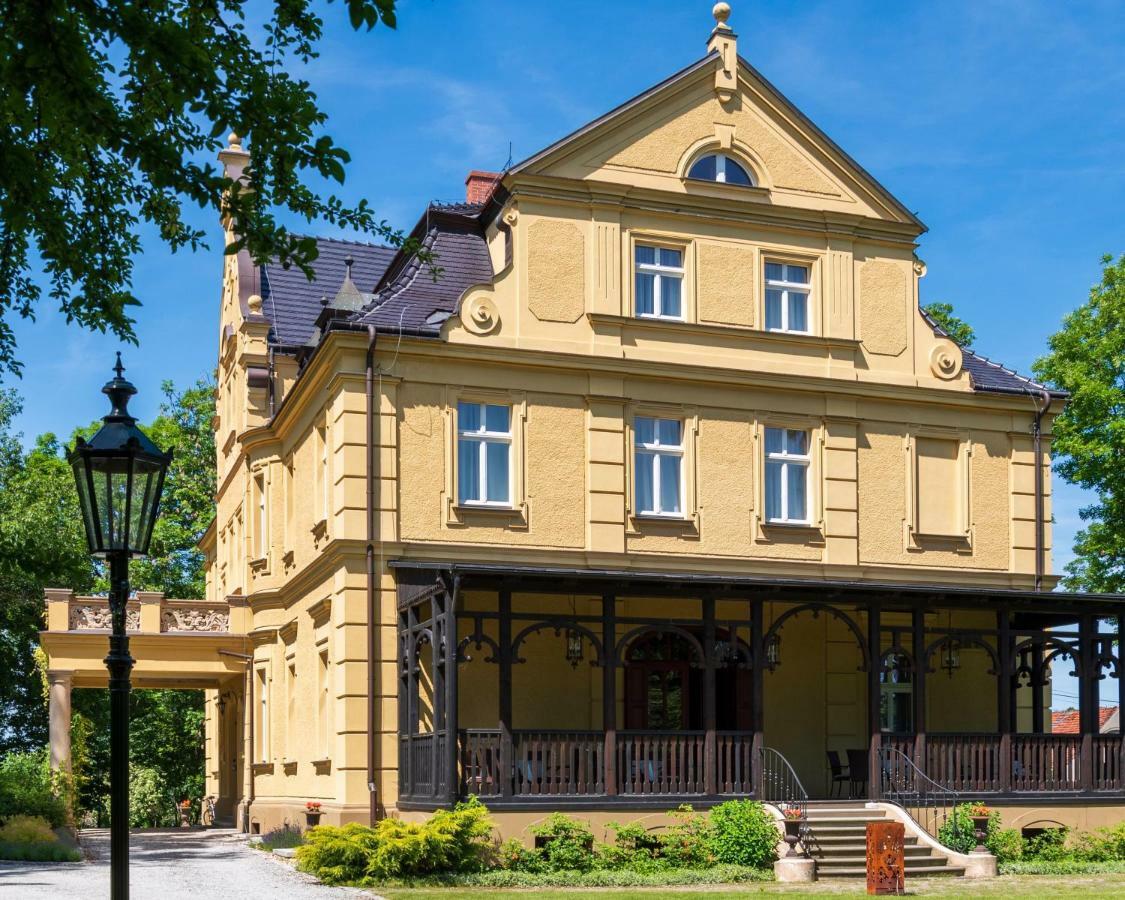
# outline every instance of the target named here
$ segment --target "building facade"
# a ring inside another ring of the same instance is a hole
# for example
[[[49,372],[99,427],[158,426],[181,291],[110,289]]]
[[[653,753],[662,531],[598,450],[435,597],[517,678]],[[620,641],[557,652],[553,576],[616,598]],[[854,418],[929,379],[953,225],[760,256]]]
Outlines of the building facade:
[[[784,757],[810,795],[883,796],[888,769],[904,758],[944,788],[1068,821],[1098,821],[1122,802],[1120,735],[1098,733],[1098,695],[1119,691],[1115,640],[1097,625],[1120,609],[1119,598],[1052,594],[1049,429],[1065,398],[956,344],[919,310],[921,222],[742,58],[722,3],[703,58],[504,173],[471,172],[465,202],[429,205],[413,231],[422,253],[321,239],[315,279],[237,254],[226,258],[219,323],[217,519],[207,535],[208,607],[227,615],[230,647],[208,682],[208,787],[247,830],[298,820],[307,800],[319,800],[328,822],[417,815],[476,793],[512,828],[560,807],[620,815],[758,794],[767,752]],[[1050,674],[1065,658],[1082,678],[1082,733],[1050,734]],[[235,179],[250,157],[235,136],[220,158]],[[62,679],[70,635],[45,635]],[[829,753],[850,764],[844,789],[835,780]]]

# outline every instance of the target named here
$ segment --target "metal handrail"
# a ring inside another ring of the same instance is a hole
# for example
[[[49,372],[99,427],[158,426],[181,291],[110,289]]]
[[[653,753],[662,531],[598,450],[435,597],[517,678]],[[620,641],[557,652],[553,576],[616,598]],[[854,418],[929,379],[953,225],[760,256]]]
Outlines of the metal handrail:
[[[801,823],[799,830],[800,841],[806,852],[810,849],[811,837],[808,822],[808,806],[809,796],[792,766],[783,754],[773,748],[761,747],[759,751],[758,782],[758,798],[760,802],[775,804],[781,808],[784,814],[785,810],[798,810]]]
[[[962,798],[959,793],[934,781],[906,755],[897,749],[886,747],[880,749],[880,796],[902,807],[932,836],[936,839],[942,826],[952,819],[955,834],[959,833],[957,816],[952,815]]]

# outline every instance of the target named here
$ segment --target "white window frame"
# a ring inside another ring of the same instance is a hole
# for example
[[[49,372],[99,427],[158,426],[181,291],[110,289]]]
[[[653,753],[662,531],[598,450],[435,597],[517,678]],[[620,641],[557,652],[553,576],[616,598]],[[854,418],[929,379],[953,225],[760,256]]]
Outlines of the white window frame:
[[[633,453],[634,467],[639,468],[641,456],[652,457],[653,510],[648,510],[641,507],[638,491],[639,479],[634,471],[634,504],[637,516],[644,517],[683,519],[686,515],[685,441],[687,430],[687,424],[684,419],[643,415],[634,417],[633,428]],[[664,456],[678,460],[680,492],[679,509],[675,511],[666,511],[661,508],[661,486],[660,475],[661,461]],[[680,434],[680,441],[678,445],[661,444],[655,424],[661,421],[672,421],[679,424]],[[649,420],[655,423],[653,431],[656,440],[652,442],[643,442],[638,439],[637,420]]]
[[[687,299],[685,294],[687,253],[686,248],[642,240],[633,243],[634,283],[634,313],[637,318],[671,321],[685,321]],[[663,313],[662,277],[677,277],[680,283],[680,314],[672,315]],[[637,309],[636,274],[653,275],[653,313],[643,313]],[[642,263],[637,260],[637,253],[640,248],[655,249],[657,260],[661,250],[671,250],[681,254],[681,266],[677,267],[663,265],[659,263]]]
[[[813,435],[810,429],[766,425],[763,432],[764,463],[763,468],[763,505],[764,519],[767,524],[811,525],[813,500],[811,488],[812,454],[812,443]],[[794,468],[802,470],[805,481],[805,518],[793,518],[788,515],[788,491],[790,470]],[[770,462],[781,463],[781,485],[780,489],[781,517],[771,517],[766,507],[768,490],[769,466]],[[803,454],[789,453],[788,434],[791,430],[805,434],[807,452]],[[769,431],[779,431],[783,434],[782,451],[769,451]]]
[[[807,262],[797,262],[766,258],[763,263],[764,290],[763,295],[763,324],[768,316],[768,301],[765,291],[778,290],[782,292],[781,313],[781,327],[766,327],[768,331],[776,333],[811,334],[813,328],[811,303],[812,265]],[[789,327],[789,303],[791,294],[804,296],[806,329],[800,330]],[[806,270],[808,280],[804,282],[793,282],[788,279],[790,267],[800,267]],[[782,279],[770,279],[767,274],[769,265],[782,265]]]
[[[458,464],[456,495],[458,505],[465,507],[481,507],[507,509],[514,508],[515,499],[514,472],[513,423],[515,412],[513,404],[461,399],[457,404],[457,434],[456,449]],[[475,500],[461,499],[461,480],[468,475],[460,469],[460,449],[463,440],[470,440],[477,444],[477,461],[476,472],[478,497],[487,498],[487,444],[505,444],[509,447],[508,456],[507,487],[508,499],[503,501],[480,499]],[[487,431],[486,406],[502,407],[508,409],[508,432]],[[465,430],[461,411],[463,406],[476,406],[480,408],[481,427],[474,431]]]

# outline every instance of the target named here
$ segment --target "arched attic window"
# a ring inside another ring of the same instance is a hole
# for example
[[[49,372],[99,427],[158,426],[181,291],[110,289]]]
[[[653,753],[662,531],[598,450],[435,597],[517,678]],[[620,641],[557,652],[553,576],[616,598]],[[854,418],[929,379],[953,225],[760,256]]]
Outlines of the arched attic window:
[[[747,170],[743,165],[727,155],[719,153],[711,153],[703,156],[692,165],[687,176],[692,179],[745,186],[754,186],[754,180]]]

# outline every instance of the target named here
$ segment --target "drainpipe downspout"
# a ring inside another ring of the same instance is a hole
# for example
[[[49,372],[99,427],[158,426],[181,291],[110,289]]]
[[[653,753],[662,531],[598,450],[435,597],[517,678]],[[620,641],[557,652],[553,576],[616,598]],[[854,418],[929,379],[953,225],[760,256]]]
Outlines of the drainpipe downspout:
[[[376,762],[377,744],[376,721],[378,706],[376,690],[377,625],[378,621],[375,556],[376,531],[375,510],[375,428],[374,356],[377,334],[375,325],[368,325],[368,344],[365,364],[366,418],[366,520],[367,626],[367,685],[368,707],[367,738],[367,778],[369,794],[369,820],[372,825],[380,818],[379,801],[376,780]]]
[[[1035,591],[1041,591],[1045,572],[1045,509],[1042,446],[1042,421],[1051,406],[1052,398],[1048,391],[1044,390],[1039,393],[1032,429],[1033,435],[1033,456],[1035,464],[1034,481],[1035,521]]]

